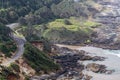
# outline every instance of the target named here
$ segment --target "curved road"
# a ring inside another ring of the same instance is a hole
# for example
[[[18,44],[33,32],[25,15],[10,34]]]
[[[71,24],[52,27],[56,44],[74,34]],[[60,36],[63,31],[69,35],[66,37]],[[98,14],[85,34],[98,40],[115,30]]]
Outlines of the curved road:
[[[10,59],[3,63],[1,64],[4,66],[8,66],[12,63],[16,61],[15,60],[19,59],[24,52],[24,45],[26,41],[27,40],[23,37],[20,37],[19,34],[15,34],[14,32],[9,35],[13,38],[17,45],[17,50],[15,55]],[[10,28],[14,31],[14,28],[19,27],[19,24],[17,23],[13,23],[9,25],[5,25]]]

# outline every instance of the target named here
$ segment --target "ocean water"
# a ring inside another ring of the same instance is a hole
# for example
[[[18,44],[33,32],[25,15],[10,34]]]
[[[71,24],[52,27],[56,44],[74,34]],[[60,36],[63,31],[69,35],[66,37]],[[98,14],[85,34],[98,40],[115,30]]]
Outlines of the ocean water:
[[[120,59],[120,50],[106,50],[106,54],[110,54],[118,56]]]
[[[96,47],[87,46],[85,47],[78,48],[78,50],[85,50],[85,51],[90,53],[97,54],[106,55],[104,54],[108,55],[106,54],[114,55],[120,58],[120,50],[114,50],[104,49]]]
[[[88,46],[84,47],[76,48],[79,50],[83,50],[90,53],[87,55],[95,56],[99,56],[107,58],[103,61],[84,61],[83,64],[86,65],[90,63],[92,63],[101,64],[106,66],[108,70],[112,70],[116,71],[111,74],[106,74],[94,73],[90,71],[86,71],[85,69],[84,74],[87,74],[92,76],[94,77],[90,80],[120,80],[120,50],[111,50],[99,48],[95,47]]]

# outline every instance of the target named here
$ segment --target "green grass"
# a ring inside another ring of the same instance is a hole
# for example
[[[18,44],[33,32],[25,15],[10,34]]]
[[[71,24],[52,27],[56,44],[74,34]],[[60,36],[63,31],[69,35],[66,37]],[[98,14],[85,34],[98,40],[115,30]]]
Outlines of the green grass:
[[[95,22],[89,21],[82,21],[78,18],[72,17],[68,19],[57,19],[48,23],[48,25],[47,23],[48,29],[45,30],[43,34],[43,38],[44,37],[51,41],[56,42],[63,42],[72,41],[76,41],[74,40],[81,41],[79,40],[84,41],[89,40],[90,37],[93,31],[93,29],[99,25],[100,24]],[[65,24],[65,20],[66,20],[71,24]]]
[[[70,21],[72,24],[73,25],[67,25],[64,23],[64,19],[56,19],[55,21],[48,23],[48,27],[49,26],[48,28],[56,28],[57,29],[58,28],[59,30],[60,27],[64,27],[68,29],[69,30],[77,31],[78,27],[79,28],[78,24],[74,24]]]
[[[86,28],[92,28],[94,26],[98,26],[99,24],[95,22],[89,21],[81,21],[73,17],[69,18],[71,19],[66,19],[72,24],[70,25],[66,25],[64,22],[65,19],[57,19],[54,21],[48,23],[48,27],[49,26],[48,28],[55,28],[55,27],[59,28],[60,27],[64,27],[68,29],[69,30],[78,31],[78,29],[86,29],[84,28],[88,29]]]
[[[100,24],[95,22],[89,21],[85,21],[87,22],[83,23],[84,26],[89,27],[94,27],[100,25]]]

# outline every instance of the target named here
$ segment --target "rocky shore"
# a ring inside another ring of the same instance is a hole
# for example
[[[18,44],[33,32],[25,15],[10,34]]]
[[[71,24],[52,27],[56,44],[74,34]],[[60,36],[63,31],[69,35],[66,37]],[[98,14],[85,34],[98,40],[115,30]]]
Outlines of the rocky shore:
[[[57,62],[55,63],[57,63],[61,66],[61,70],[60,70],[55,73],[44,75],[31,78],[31,80],[46,80],[44,79],[49,80],[91,80],[92,78],[92,76],[84,73],[84,70],[91,71],[95,73],[106,74],[111,74],[115,71],[113,70],[107,70],[107,67],[105,65],[93,63],[97,61],[104,61],[106,58],[107,57],[93,56],[88,55],[91,54],[82,50],[78,51],[80,50],[74,50],[64,47],[59,47],[55,46],[54,48],[56,48],[53,50],[56,50],[55,53],[57,52],[58,53],[54,56],[51,57]],[[90,61],[94,62],[92,63],[86,65],[82,64],[86,61]]]
[[[120,77],[120,67],[119,69],[120,63],[118,63],[120,60],[120,58],[117,56],[113,54],[115,54],[119,55],[119,53],[120,51],[111,51],[114,50],[119,50],[120,48],[120,27],[119,29],[120,23],[120,8],[119,10],[120,5],[118,4],[120,1],[118,0],[112,1],[114,0],[106,0],[108,1],[100,0],[95,0],[103,6],[103,10],[99,13],[95,15],[95,17],[94,21],[101,23],[101,26],[95,29],[95,30],[92,36],[91,34],[90,42],[86,43],[82,42],[84,43],[81,44],[80,41],[69,41],[61,44],[66,44],[73,45],[71,44],[81,45],[77,48],[76,46],[76,50],[72,49],[69,49],[67,45],[67,47],[60,47],[54,46],[53,48],[55,56],[54,54],[52,57],[55,61],[57,63],[61,66],[61,70],[60,70],[55,73],[50,74],[42,76],[39,76],[35,78],[34,77],[30,80],[36,79],[37,80],[76,80],[120,80],[119,75]],[[85,47],[82,48],[80,48],[81,46],[85,46]],[[88,47],[90,46],[92,47]],[[100,48],[97,48],[98,47]]]

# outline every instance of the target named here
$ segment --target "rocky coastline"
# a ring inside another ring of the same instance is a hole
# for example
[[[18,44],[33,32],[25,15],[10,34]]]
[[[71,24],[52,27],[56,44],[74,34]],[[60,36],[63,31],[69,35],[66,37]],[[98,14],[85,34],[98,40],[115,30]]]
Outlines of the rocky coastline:
[[[46,80],[44,79],[49,80],[91,80],[92,78],[92,76],[87,74],[84,74],[84,70],[91,71],[95,73],[106,74],[111,74],[115,71],[113,70],[107,70],[107,67],[105,65],[93,63],[97,61],[103,61],[107,58],[106,57],[96,56],[91,56],[90,53],[86,52],[82,50],[78,51],[80,50],[73,50],[65,47],[61,47],[55,46],[53,47],[56,54],[57,52],[57,54],[51,57],[56,61],[54,62],[58,63],[61,67],[61,69],[55,73],[49,74],[42,76],[38,76],[37,75],[36,80]],[[82,64],[86,61],[90,61],[94,62],[92,63],[86,65]],[[34,80],[35,78],[36,77],[32,77],[31,80]]]
[[[101,12],[95,15],[95,21],[101,23],[102,25],[98,28],[96,28],[93,34],[92,36],[91,34],[90,42],[86,42],[74,41],[63,42],[62,44],[73,45],[73,44],[79,46],[89,46],[102,48],[100,49],[96,49],[101,51],[98,53],[106,56],[99,56],[96,53],[94,56],[90,54],[96,52],[92,52],[90,53],[83,50],[78,50],[70,49],[66,47],[63,47],[53,46],[54,54],[56,55],[51,56],[55,61],[57,63],[61,66],[61,70],[57,71],[56,73],[44,75],[45,76],[38,76],[37,75],[36,80],[73,80],[100,80],[100,79],[92,79],[93,77],[93,75],[92,76],[88,74],[89,70],[92,74],[96,75],[97,73],[99,77],[105,77],[103,80],[120,80],[119,75],[120,77],[120,74],[110,75],[112,74],[116,71],[113,69],[108,69],[107,67],[110,65],[115,64],[115,66],[113,65],[114,67],[118,69],[117,65],[114,62],[116,62],[120,60],[117,56],[115,56],[107,54],[106,55],[102,53],[102,52],[105,52],[100,50],[102,50],[103,49],[108,50],[119,50],[120,48],[120,28],[119,29],[120,23],[119,25],[120,18],[119,5],[116,3],[119,3],[119,0],[114,1],[115,3],[112,2],[112,0],[109,2],[102,0],[103,1],[95,0],[97,1],[102,5],[104,10]],[[30,79],[33,80],[34,78],[34,77]],[[114,61],[113,58],[117,60]],[[102,63],[103,61],[104,65],[100,63]],[[109,75],[106,77],[105,76],[105,75]],[[108,12],[103,12],[105,11],[107,11]],[[108,10],[111,9],[110,11]],[[107,58],[109,57],[110,59]],[[104,64],[107,63],[109,64]],[[96,54],[97,56],[95,56]],[[106,63],[105,61],[106,59]],[[118,5],[115,5],[116,4]],[[86,63],[88,64],[85,64]]]

